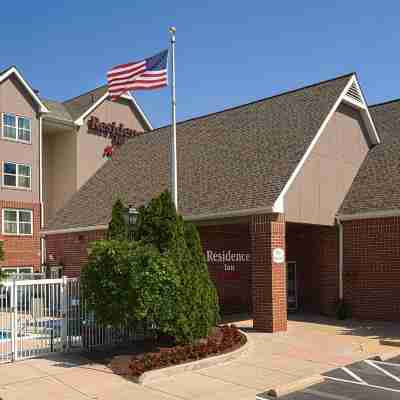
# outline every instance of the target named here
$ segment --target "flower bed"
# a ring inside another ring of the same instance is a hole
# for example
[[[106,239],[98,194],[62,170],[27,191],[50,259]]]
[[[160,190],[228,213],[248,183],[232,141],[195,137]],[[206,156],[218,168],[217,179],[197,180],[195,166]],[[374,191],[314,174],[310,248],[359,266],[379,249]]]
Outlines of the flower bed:
[[[230,352],[239,348],[245,344],[248,339],[233,325],[231,326],[223,326],[216,328],[212,334],[206,339],[202,339],[192,344],[184,345],[177,345],[169,347],[159,347],[155,350],[150,352],[134,356],[123,358],[123,364],[122,366],[120,357],[118,365],[111,363],[111,368],[117,373],[134,377],[138,377],[147,371],[153,370],[186,363]]]

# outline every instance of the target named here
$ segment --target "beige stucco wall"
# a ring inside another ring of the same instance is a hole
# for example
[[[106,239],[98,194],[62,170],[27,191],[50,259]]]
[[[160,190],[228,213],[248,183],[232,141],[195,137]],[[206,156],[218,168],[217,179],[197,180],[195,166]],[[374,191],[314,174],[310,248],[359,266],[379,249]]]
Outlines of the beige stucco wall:
[[[79,189],[107,160],[102,157],[104,148],[112,143],[110,139],[95,135],[88,132],[87,121],[91,116],[95,116],[102,122],[109,123],[116,122],[117,124],[122,123],[125,127],[139,131],[144,131],[144,128],[138,115],[131,103],[126,100],[122,99],[116,102],[106,100],[87,117],[84,124],[79,130],[77,138],[77,158],[78,162],[77,171],[77,184]]]
[[[31,99],[26,93],[26,91],[13,76],[0,83],[0,148],[1,175],[0,196],[0,200],[7,200],[20,201],[30,203],[36,203],[40,202],[39,175],[40,152],[39,147],[39,121],[36,106]],[[31,190],[20,190],[5,188],[2,187],[2,162],[9,161],[27,164],[30,164],[32,168],[32,175]],[[32,126],[32,139],[31,144],[27,144],[4,139],[2,137],[2,127],[3,119],[2,114],[4,112],[30,118]]]
[[[73,128],[62,130],[44,130],[43,138],[44,168],[43,176],[44,182],[44,196],[45,224],[54,216],[56,211],[63,207],[77,189],[77,137]]]
[[[361,165],[369,149],[366,139],[366,132],[359,112],[346,105],[342,104],[331,118],[310,155],[291,186],[284,199],[285,214],[287,221],[325,225],[333,225],[335,216]]]
[[[101,104],[87,117],[83,126],[74,128],[60,125],[56,127],[46,120],[43,125],[43,159],[44,169],[43,173],[44,187],[44,201],[45,223],[49,221],[58,210],[62,208],[71,197],[107,160],[102,157],[104,148],[111,143],[111,139],[88,133],[87,122],[91,115],[95,116],[102,122],[108,123],[113,122],[122,123],[128,128],[143,131],[142,120],[130,103],[122,99],[117,102],[105,101]]]

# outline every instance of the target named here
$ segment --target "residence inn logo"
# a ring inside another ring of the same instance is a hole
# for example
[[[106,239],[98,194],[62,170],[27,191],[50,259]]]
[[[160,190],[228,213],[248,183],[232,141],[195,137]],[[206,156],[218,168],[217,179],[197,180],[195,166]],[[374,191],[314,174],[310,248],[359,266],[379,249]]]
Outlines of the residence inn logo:
[[[250,253],[248,253],[234,252],[230,250],[226,251],[219,251],[207,250],[206,255],[207,253],[207,261],[211,263],[215,263],[220,262],[220,263],[231,262],[250,262],[251,258],[251,257]]]

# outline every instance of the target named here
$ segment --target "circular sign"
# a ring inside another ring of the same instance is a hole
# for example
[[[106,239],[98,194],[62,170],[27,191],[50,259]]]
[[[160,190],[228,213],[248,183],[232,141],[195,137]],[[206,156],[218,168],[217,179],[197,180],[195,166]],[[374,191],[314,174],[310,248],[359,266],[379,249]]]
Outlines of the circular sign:
[[[285,259],[285,253],[284,249],[280,248],[275,248],[273,251],[273,262],[276,263],[284,263]]]

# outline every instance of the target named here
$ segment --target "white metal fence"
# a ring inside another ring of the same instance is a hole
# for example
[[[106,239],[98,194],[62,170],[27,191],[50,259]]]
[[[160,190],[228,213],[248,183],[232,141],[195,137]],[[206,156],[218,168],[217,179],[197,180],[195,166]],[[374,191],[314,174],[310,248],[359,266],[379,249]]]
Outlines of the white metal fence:
[[[63,279],[15,280],[3,282],[0,288],[0,363],[35,357],[53,352],[67,351],[85,348],[91,350],[99,346],[112,345],[133,341],[143,337],[143,332],[139,333],[132,328],[122,327],[101,326],[96,322],[94,314],[89,312],[81,298],[79,279]]]

